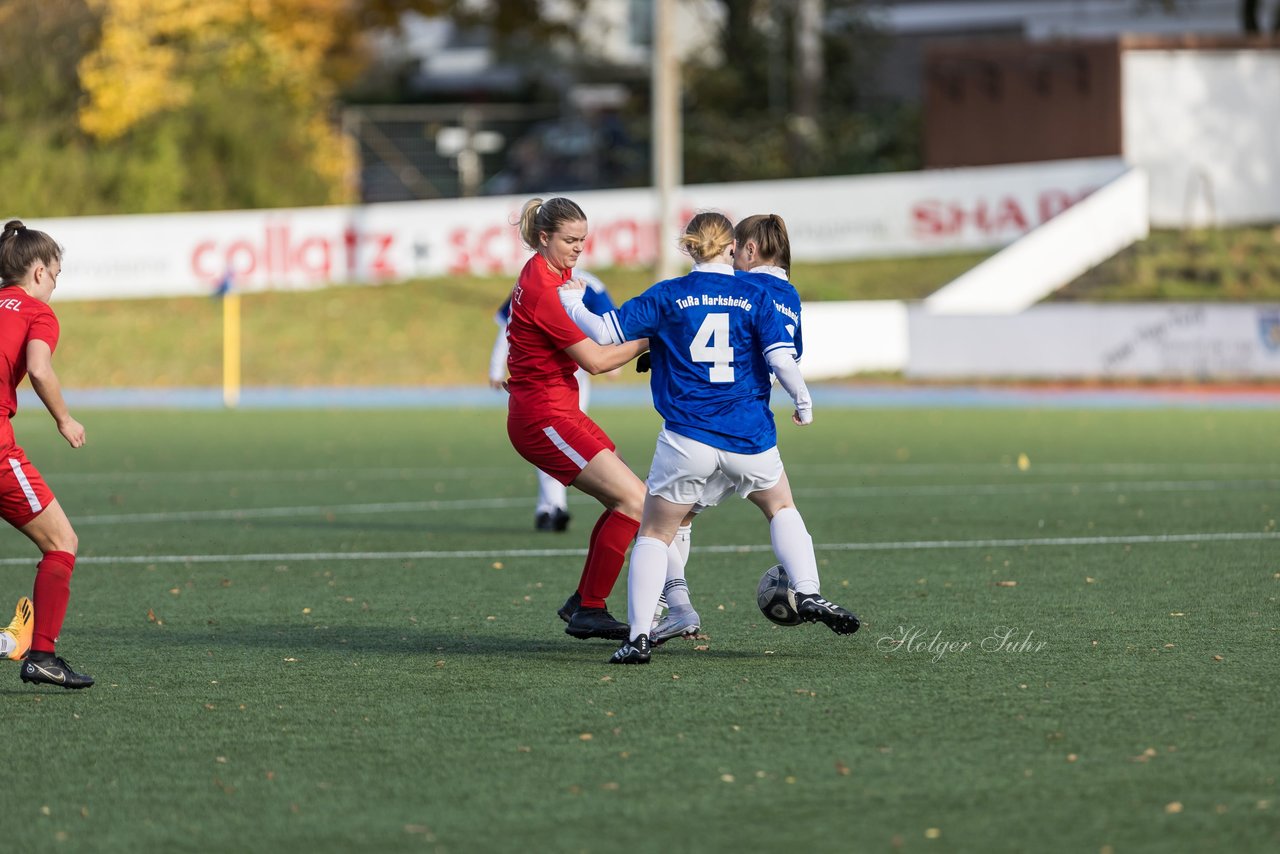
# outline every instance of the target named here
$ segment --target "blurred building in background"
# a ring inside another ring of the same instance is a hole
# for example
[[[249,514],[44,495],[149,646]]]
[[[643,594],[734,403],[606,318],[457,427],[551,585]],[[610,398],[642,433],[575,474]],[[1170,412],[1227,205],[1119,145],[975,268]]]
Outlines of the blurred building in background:
[[[405,103],[346,106],[343,125],[359,147],[361,200],[371,202],[547,191],[551,186],[564,191],[640,186],[649,180],[648,139],[638,139],[623,120],[624,111],[636,112],[637,89],[646,96],[652,40],[652,3],[648,0],[591,0],[579,16],[575,3],[545,2],[544,13],[551,21],[572,18],[579,37],[574,44],[550,42],[531,52],[500,58],[489,30],[460,27],[451,20],[407,12],[398,31],[380,34],[374,42],[379,64],[397,77]],[[679,5],[679,50],[705,56],[714,46],[722,6],[710,0],[694,0]]]

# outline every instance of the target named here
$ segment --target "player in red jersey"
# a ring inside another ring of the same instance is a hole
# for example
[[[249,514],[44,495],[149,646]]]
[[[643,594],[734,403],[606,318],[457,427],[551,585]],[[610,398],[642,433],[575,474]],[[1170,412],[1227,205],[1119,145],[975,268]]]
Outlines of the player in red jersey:
[[[509,405],[508,434],[516,451],[541,470],[597,499],[605,507],[590,536],[588,552],[578,587],[558,613],[567,622],[566,633],[579,638],[627,639],[628,627],[611,616],[604,605],[623,566],[625,554],[638,529],[644,501],[645,486],[615,453],[615,444],[579,407],[579,389],[573,373],[580,366],[592,375],[611,371],[648,349],[644,339],[617,346],[600,346],[589,339],[568,317],[560,303],[558,289],[569,278],[586,242],[587,220],[579,205],[565,198],[531,199],[522,209],[519,227],[525,245],[536,251],[523,268],[512,292],[508,336]]]
[[[51,359],[59,337],[59,324],[48,304],[61,270],[61,248],[46,233],[26,228],[20,220],[7,222],[0,236],[0,516],[32,540],[44,556],[37,567],[33,596],[35,613],[31,647],[22,664],[21,681],[56,685],[66,688],[87,688],[95,682],[91,676],[75,672],[55,651],[55,642],[65,618],[78,539],[64,511],[22,449],[16,445],[11,420],[17,408],[17,387],[25,375],[55,421],[59,431],[74,449],[85,445],[85,428],[70,415]]]

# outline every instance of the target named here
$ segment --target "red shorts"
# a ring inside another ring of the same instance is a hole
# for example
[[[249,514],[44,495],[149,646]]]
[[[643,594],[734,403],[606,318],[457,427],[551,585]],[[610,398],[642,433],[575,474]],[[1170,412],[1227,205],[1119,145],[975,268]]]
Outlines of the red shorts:
[[[20,447],[12,445],[0,452],[0,517],[16,528],[24,527],[43,511],[56,498],[39,473]]]
[[[569,485],[595,456],[603,450],[614,451],[615,445],[598,425],[581,411],[533,418],[509,414],[507,429],[512,445],[519,454],[535,466],[565,485]]]

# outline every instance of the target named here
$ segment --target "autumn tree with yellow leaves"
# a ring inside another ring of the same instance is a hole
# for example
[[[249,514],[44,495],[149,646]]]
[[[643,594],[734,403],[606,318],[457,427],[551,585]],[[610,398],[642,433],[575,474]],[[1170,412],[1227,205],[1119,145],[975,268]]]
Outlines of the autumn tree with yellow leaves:
[[[7,40],[0,62],[0,185],[5,188],[6,208],[31,216],[65,214],[322,204],[348,200],[353,155],[334,121],[338,88],[360,68],[356,0],[42,0],[38,3],[0,3],[0,30]]]

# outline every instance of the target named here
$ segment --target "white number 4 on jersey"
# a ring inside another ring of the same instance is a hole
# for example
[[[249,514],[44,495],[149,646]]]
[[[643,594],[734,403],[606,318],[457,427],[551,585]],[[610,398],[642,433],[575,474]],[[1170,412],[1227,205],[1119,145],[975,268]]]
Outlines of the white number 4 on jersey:
[[[700,326],[689,348],[691,360],[696,363],[710,363],[709,382],[716,383],[733,383],[735,378],[733,365],[734,351],[730,343],[730,317],[728,313],[708,313]]]

